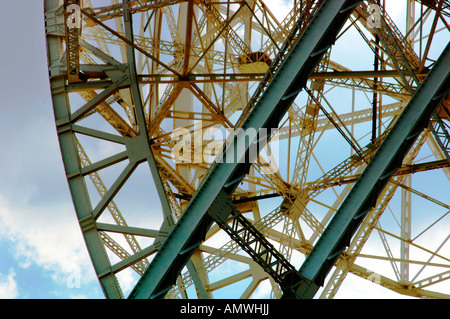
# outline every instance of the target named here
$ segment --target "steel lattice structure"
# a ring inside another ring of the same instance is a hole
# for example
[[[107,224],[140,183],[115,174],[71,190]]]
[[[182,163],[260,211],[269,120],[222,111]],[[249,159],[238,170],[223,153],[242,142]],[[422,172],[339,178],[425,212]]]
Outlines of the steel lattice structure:
[[[49,72],[56,126],[67,178],[79,224],[98,279],[106,298],[248,298],[259,296],[274,298],[333,298],[351,275],[360,277],[408,297],[449,298],[448,280],[450,276],[450,197],[450,107],[447,96],[449,88],[449,1],[405,1],[407,9],[401,22],[389,17],[392,1],[310,0],[285,1],[288,11],[284,14],[269,1],[143,0],[44,0]]]

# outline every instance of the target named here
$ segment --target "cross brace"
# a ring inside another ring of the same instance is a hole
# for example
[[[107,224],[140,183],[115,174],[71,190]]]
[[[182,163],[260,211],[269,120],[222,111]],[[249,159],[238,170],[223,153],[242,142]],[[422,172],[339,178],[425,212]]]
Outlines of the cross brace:
[[[257,263],[279,284],[284,293],[291,295],[295,293],[292,284],[294,282],[299,282],[298,274],[296,270],[284,256],[276,250],[274,246],[261,234],[253,224],[248,221],[245,217],[241,215],[239,211],[235,210],[231,215],[231,222],[218,222],[218,225]]]
[[[430,124],[431,131],[442,150],[446,159],[450,164],[450,127],[449,123],[444,120],[436,113],[433,118],[434,124]]]
[[[252,164],[248,157],[251,144],[261,140],[267,141],[268,134],[260,134],[260,132],[270,132],[269,128],[277,127],[282,118],[300,92],[305,86],[309,77],[327,50],[333,43],[349,16],[360,1],[352,0],[326,0],[322,5],[302,35],[297,39],[277,72],[242,125],[243,132],[250,128],[259,133],[248,141],[246,135],[238,135],[236,140],[229,140],[221,158],[226,159],[244,148],[247,161],[228,163],[224,160],[213,164],[180,219],[131,293],[129,298],[163,298],[167,292],[176,281],[177,277],[195,250],[205,238],[206,233],[211,226],[214,220],[222,220],[226,222],[233,209],[229,204],[230,197],[240,182],[244,177]]]
[[[428,76],[423,82],[386,138],[340,207],[311,252],[302,265],[299,270],[300,275],[306,278],[301,280],[300,287],[296,293],[296,298],[312,298],[323,283],[327,275],[341,254],[348,246],[354,234],[370,210],[375,206],[378,196],[394,174],[402,164],[404,158],[418,136],[429,124],[431,117],[442,100],[449,92],[450,81],[449,77],[450,53],[450,44],[448,44]],[[309,289],[303,289],[302,281],[308,284]]]

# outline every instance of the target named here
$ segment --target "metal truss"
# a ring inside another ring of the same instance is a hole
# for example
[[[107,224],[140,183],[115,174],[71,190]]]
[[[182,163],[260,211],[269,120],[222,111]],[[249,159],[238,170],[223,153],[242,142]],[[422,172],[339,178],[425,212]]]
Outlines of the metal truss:
[[[424,81],[395,125],[366,168],[328,226],[311,252],[306,259],[299,271],[306,279],[305,284],[301,284],[296,294],[300,298],[310,298],[314,296],[318,289],[322,285],[328,273],[342,252],[348,247],[353,236],[368,213],[376,206],[379,195],[388,183],[394,172],[399,168],[405,157],[417,138],[428,125],[431,117],[442,100],[447,97],[450,78],[447,66],[450,62],[450,46],[448,45],[429,76]]]
[[[436,77],[443,62],[436,62],[442,50],[438,44],[449,35],[447,1],[408,1],[406,34],[381,2],[369,1],[294,1],[283,15],[262,0],[229,1],[177,0],[158,1],[44,0],[49,73],[57,133],[75,211],[95,271],[106,298],[213,298],[219,296],[249,298],[266,290],[264,297],[282,298],[314,297],[323,284],[320,299],[337,297],[351,275],[358,276],[397,293],[415,297],[448,298],[448,237],[430,239],[447,220],[449,205],[436,189],[414,181],[429,174],[443,174],[445,183],[450,182],[448,101],[444,99],[432,116],[425,115],[412,138],[403,143],[390,137],[398,133],[413,104],[444,82]],[[370,193],[371,210],[363,210],[350,226],[340,228],[347,236],[333,248],[329,248],[341,237],[330,234],[341,213],[356,191],[359,199]],[[369,67],[357,71],[339,56],[348,35],[368,47]],[[366,173],[387,164],[385,151],[399,151],[387,174],[373,186],[359,187],[376,181]],[[218,160],[245,148],[248,162],[230,163]],[[370,5],[380,7],[381,28],[370,27]],[[226,133],[237,128],[260,133],[250,138],[244,134],[228,140]],[[418,198],[430,206],[426,219],[413,205]],[[248,158],[252,145],[251,138],[258,142],[260,155]],[[324,246],[332,250],[326,261],[316,260]],[[125,291],[121,280],[134,279],[134,288]],[[81,25],[70,24],[72,18],[80,18]],[[379,67],[371,69],[374,57]]]
[[[232,206],[227,203],[229,197],[247,173],[252,162],[249,163],[250,145],[261,139],[268,139],[258,130],[271,128],[277,125],[298,94],[304,87],[308,77],[325,52],[331,45],[340,29],[357,3],[356,1],[329,2],[325,1],[309,24],[310,30],[306,29],[298,39],[288,38],[289,42],[294,40],[294,45],[289,49],[289,54],[280,65],[280,70],[290,70],[282,72],[276,69],[266,73],[273,77],[266,89],[257,90],[256,95],[261,95],[253,107],[251,102],[243,112],[242,128],[253,128],[259,131],[255,137],[246,143],[246,136],[237,136],[237,141],[231,140],[224,152],[222,163],[215,163],[182,216],[130,296],[132,298],[151,298],[162,297],[170,288],[193,252],[204,238],[213,220],[227,222]],[[242,164],[236,161],[232,163],[226,163],[227,156],[238,154],[239,146],[243,146],[245,159]],[[276,272],[282,277],[291,270],[281,260],[277,260],[276,265],[280,267]],[[248,245],[259,241],[257,236],[250,241],[246,240],[243,244]],[[264,248],[262,254],[267,254],[268,246],[259,242]],[[261,251],[255,255],[261,258]],[[266,262],[271,266],[271,262],[269,258]],[[278,55],[285,56],[282,50]],[[272,68],[278,65],[273,63]],[[251,101],[256,100],[255,95]]]
[[[431,125],[431,129],[435,137],[447,160],[448,161],[450,161],[450,127],[448,123],[443,120],[438,114],[434,114],[433,119],[434,124]]]

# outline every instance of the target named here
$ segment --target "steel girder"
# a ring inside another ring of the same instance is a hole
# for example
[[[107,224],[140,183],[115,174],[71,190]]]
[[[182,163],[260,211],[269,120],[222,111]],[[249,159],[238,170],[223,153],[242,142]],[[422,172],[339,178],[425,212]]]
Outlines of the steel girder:
[[[325,53],[333,43],[349,16],[360,1],[350,0],[329,1],[324,2],[302,35],[293,45],[287,57],[241,126],[243,130],[252,129],[259,133],[248,141],[246,134],[238,135],[236,140],[230,140],[221,157],[225,160],[213,164],[207,175],[191,200],[184,213],[129,296],[131,298],[162,298],[175,282],[177,277],[195,250],[205,238],[206,233],[214,221],[226,223],[229,217],[236,209],[231,201],[230,197],[237,186],[247,173],[252,163],[248,160],[251,144],[263,140],[267,140],[270,129],[278,126],[280,121],[299,93],[305,86],[310,75],[318,64]],[[235,154],[241,149],[245,149],[246,159],[242,164],[238,160],[227,164],[226,157]],[[298,283],[297,273],[293,276]],[[263,135],[261,129],[267,129]]]
[[[66,75],[53,75],[51,69],[50,74],[50,83],[52,90],[52,97],[54,114],[57,125],[57,129],[60,146],[70,190],[73,195],[73,201],[86,244],[90,253],[95,254],[95,258],[92,259],[94,268],[98,274],[110,268],[110,263],[106,252],[100,238],[95,229],[95,224],[92,214],[93,209],[90,203],[86,186],[83,176],[80,171],[80,164],[78,158],[78,152],[76,143],[74,139],[70,119],[73,115],[70,110],[70,106],[66,97]],[[46,27],[49,35],[47,41],[47,49],[49,57],[50,68],[61,60],[60,43],[60,39],[64,32],[58,29],[58,23],[55,12],[59,9],[58,0],[45,0],[44,5],[46,15]],[[123,298],[123,293],[114,274],[110,272],[100,278],[100,283],[105,295],[109,298]]]
[[[162,183],[148,137],[147,127],[143,110],[137,76],[134,49],[131,45],[127,44],[127,63],[122,64],[112,60],[110,74],[113,81],[104,90],[78,109],[73,111],[67,98],[68,89],[67,82],[72,80],[76,82],[79,70],[76,61],[77,57],[72,58],[73,67],[67,68],[72,77],[67,77],[59,64],[62,58],[61,45],[61,38],[67,32],[61,26],[65,23],[66,15],[63,21],[59,20],[62,9],[66,13],[65,6],[60,6],[58,0],[45,0],[44,5],[46,14],[47,42],[47,49],[50,67],[50,82],[55,120],[60,147],[70,191],[81,229],[95,270],[100,282],[102,290],[108,299],[123,299],[124,295],[115,274],[112,270],[110,261],[101,238],[98,234],[99,225],[96,221],[112,201],[115,195],[139,165],[147,161],[154,180],[165,216],[170,216],[170,207]],[[121,137],[79,126],[75,123],[100,104],[117,90],[128,88],[135,105],[136,124],[138,132],[135,136],[125,134]],[[87,168],[82,166],[79,156],[78,144],[74,133],[78,131],[96,135],[102,138],[125,145],[126,151],[105,160],[91,165]],[[128,164],[110,188],[95,207],[92,206],[84,176],[94,172],[101,167],[110,165],[126,159],[130,160]],[[131,15],[128,10],[124,10],[125,38],[132,44],[133,36]],[[128,8],[128,1],[124,0],[125,8]],[[166,218],[165,223],[172,223]]]
[[[428,125],[431,117],[442,100],[449,92],[450,81],[449,77],[450,53],[450,44],[448,44],[426,79],[423,82],[396,123],[342,204],[309,255],[299,269],[299,274],[305,278],[301,281],[295,297],[302,298],[312,298],[323,283],[327,275],[341,254],[348,246],[352,237],[368,213],[375,205],[379,194],[387,184],[392,176],[400,167],[405,156],[417,138]]]
[[[449,124],[444,121],[438,114],[435,114],[433,118],[434,124],[429,125],[432,132],[435,137],[436,141],[442,150],[447,161],[450,163],[450,128]]]

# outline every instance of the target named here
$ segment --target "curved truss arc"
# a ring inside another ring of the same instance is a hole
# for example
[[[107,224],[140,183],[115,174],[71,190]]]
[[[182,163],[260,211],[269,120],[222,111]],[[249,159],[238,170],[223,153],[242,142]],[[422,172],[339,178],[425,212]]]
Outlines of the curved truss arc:
[[[252,109],[256,90],[273,79],[272,67],[283,60],[282,49],[289,49],[289,36],[295,27],[301,35],[323,1],[289,1],[283,15],[262,0],[212,2],[200,0],[191,1],[45,0],[46,25],[49,69],[55,118],[63,159],[75,209],[97,275],[106,298],[125,298],[129,292],[123,290],[122,273],[138,282],[183,214],[208,172],[212,157],[218,154],[227,135]],[[448,2],[408,1],[407,5],[415,15],[406,17],[406,29],[389,16],[390,1],[381,6],[382,28],[370,28],[367,5],[380,5],[373,1],[365,1],[353,11],[348,22],[309,79],[306,90],[295,101],[279,124],[279,129],[264,155],[256,161],[230,198],[243,219],[297,269],[312,249],[332,217],[439,56],[443,39],[449,39]],[[445,232],[450,204],[442,191],[425,180],[426,175],[444,185],[450,183],[449,154],[449,103],[444,100],[427,130],[422,133],[400,168],[379,198],[377,207],[367,216],[348,249],[341,255],[321,292],[320,298],[337,298],[352,274],[403,295],[436,298],[449,297],[445,286],[449,271],[448,237]],[[250,257],[215,224],[195,251],[166,298],[250,297],[254,296],[281,297],[279,282]],[[353,38],[367,57],[359,57],[364,69],[354,69],[345,42]],[[65,22],[70,13],[64,10],[71,3],[81,7],[81,28],[70,29]],[[276,173],[267,170],[273,162],[269,150],[278,156]],[[379,69],[372,69],[375,55]]]

